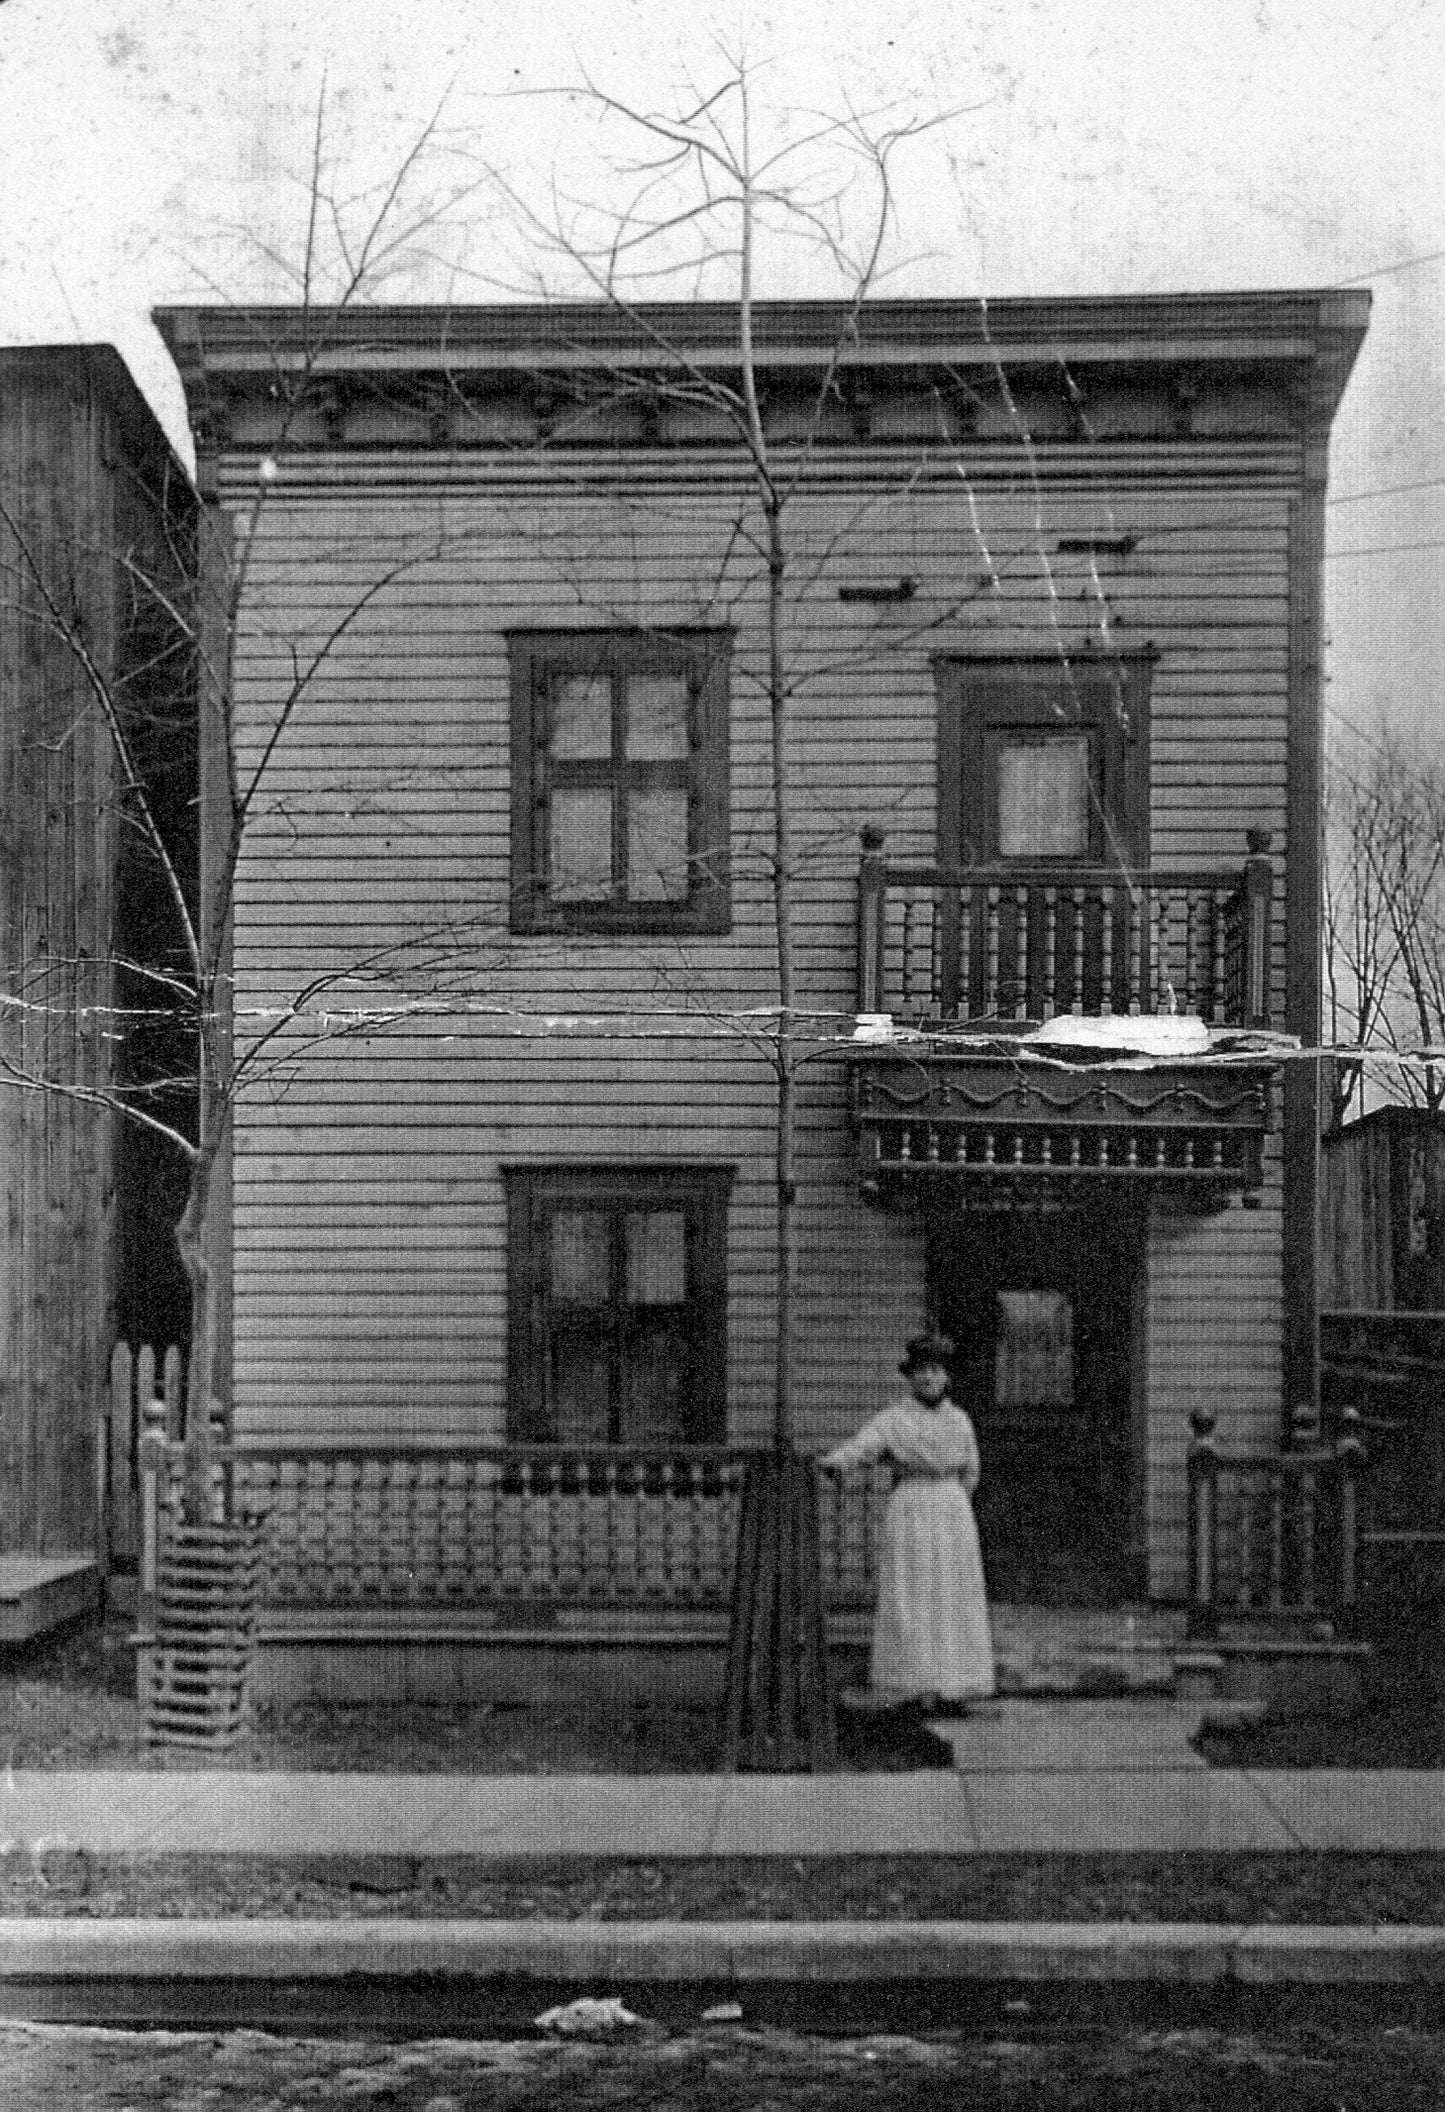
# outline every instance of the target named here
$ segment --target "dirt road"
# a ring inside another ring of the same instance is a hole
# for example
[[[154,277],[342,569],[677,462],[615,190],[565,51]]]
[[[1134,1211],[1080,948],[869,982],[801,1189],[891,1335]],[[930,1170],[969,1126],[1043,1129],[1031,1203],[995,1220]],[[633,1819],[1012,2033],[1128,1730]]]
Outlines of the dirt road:
[[[15,2112],[278,2112],[290,2107],[375,2106],[389,2112],[597,2112],[636,2107],[639,2112],[897,2112],[965,2106],[988,2112],[1248,2112],[1397,2112],[1445,2104],[1445,2032],[1404,2026],[1349,2032],[1315,2028],[1241,2035],[1202,2030],[1122,2033],[1111,2041],[1075,2033],[1036,2040],[961,2036],[832,2038],[723,2026],[605,2046],[449,2040],[416,2043],[271,2037],[260,2033],[124,2033],[63,2026],[0,2025],[0,2102]]]

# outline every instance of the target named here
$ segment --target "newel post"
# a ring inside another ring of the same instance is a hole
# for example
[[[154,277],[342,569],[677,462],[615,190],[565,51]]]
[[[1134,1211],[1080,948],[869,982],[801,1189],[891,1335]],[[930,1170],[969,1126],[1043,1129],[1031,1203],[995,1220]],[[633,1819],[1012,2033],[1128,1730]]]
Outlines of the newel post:
[[[169,1448],[166,1435],[166,1402],[153,1396],[140,1403],[142,1429],[137,1448],[137,1461],[140,1507],[136,1616],[136,1643],[143,1650],[154,1643],[158,1552],[161,1506],[170,1493],[163,1485],[169,1476]]]
[[[1360,1414],[1352,1405],[1341,1408],[1338,1419],[1339,1431],[1335,1447],[1336,1495],[1336,1607],[1338,1623],[1347,1631],[1356,1610],[1358,1592],[1359,1477],[1365,1462],[1365,1450],[1360,1434]]]
[[[234,1518],[234,1465],[229,1446],[228,1420],[222,1403],[213,1398],[209,1404],[211,1473],[208,1494],[208,1518],[215,1523],[231,1523]]]
[[[1253,827],[1247,831],[1248,856],[1245,863],[1244,902],[1244,1025],[1268,1029],[1272,1022],[1270,998],[1271,931],[1274,884],[1274,861],[1270,855],[1271,831]]]
[[[886,874],[883,853],[885,832],[871,823],[861,830],[862,853],[858,878],[858,935],[856,1011],[861,1014],[881,1014],[889,1010],[884,993],[884,951]]]
[[[1218,1629],[1217,1588],[1218,1544],[1218,1454],[1214,1436],[1216,1417],[1203,1407],[1190,1412],[1191,1437],[1187,1458],[1189,1594],[1187,1632],[1191,1640],[1214,1639]]]

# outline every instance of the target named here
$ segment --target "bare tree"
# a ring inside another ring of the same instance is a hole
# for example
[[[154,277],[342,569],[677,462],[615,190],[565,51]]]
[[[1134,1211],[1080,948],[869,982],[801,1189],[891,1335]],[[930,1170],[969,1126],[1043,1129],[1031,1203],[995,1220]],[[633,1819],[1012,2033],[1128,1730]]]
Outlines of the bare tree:
[[[1336,1050],[1331,1112],[1336,1127],[1371,1094],[1438,1112],[1445,1104],[1445,796],[1445,772],[1436,756],[1388,728],[1378,742],[1355,735],[1332,758],[1327,786],[1324,936],[1328,1040]]]
[[[779,115],[760,107],[748,63],[723,52],[716,84],[660,111],[622,100],[589,78],[562,95],[593,126],[592,152],[608,173],[599,195],[556,174],[539,197],[510,171],[483,163],[518,229],[526,268],[508,290],[589,296],[626,319],[631,350],[614,365],[596,351],[578,393],[580,416],[604,402],[644,404],[652,415],[683,411],[731,437],[740,467],[742,500],[730,514],[714,595],[732,611],[762,605],[762,649],[738,669],[741,682],[756,684],[766,708],[770,783],[769,832],[735,848],[734,864],[754,860],[771,897],[774,1004],[770,1017],[712,1018],[714,1032],[745,1038],[762,1052],[773,1074],[774,1280],[772,1455],[758,1460],[745,1499],[729,1684],[727,1751],[753,1765],[824,1764],[832,1736],[821,1620],[811,1470],[795,1453],[799,1179],[797,1149],[800,1078],[840,1032],[836,1015],[823,1019],[800,992],[796,908],[800,881],[856,837],[799,782],[793,724],[798,699],[808,687],[911,643],[958,610],[899,627],[882,643],[820,647],[800,619],[844,543],[866,549],[873,498],[858,496],[847,524],[819,546],[796,519],[815,488],[820,451],[838,414],[852,405],[849,353],[859,340],[862,305],[878,290],[895,228],[894,162],[908,143],[944,119],[885,109]],[[784,420],[769,414],[759,316],[761,288],[788,284],[788,260],[803,251],[837,287],[828,342]],[[723,301],[727,314],[728,356],[708,359],[659,296]],[[911,482],[905,468],[889,498],[895,502]],[[944,416],[938,447],[954,447]]]
[[[111,747],[119,815],[152,925],[143,957],[123,956],[112,965],[137,1002],[119,1007],[112,1029],[142,1053],[112,1079],[83,1082],[0,1056],[10,1086],[97,1102],[166,1145],[186,1166],[186,1195],[174,1236],[190,1294],[190,1346],[186,1409],[186,1506],[200,1516],[210,1504],[212,1421],[229,1422],[231,1385],[215,1272],[217,1184],[238,1099],[262,1088],[280,1091],[308,1050],[407,1011],[406,999],[357,1008],[355,991],[393,980],[398,959],[431,986],[475,939],[436,922],[417,926],[400,945],[299,979],[276,1007],[235,1034],[229,961],[236,885],[246,840],[277,762],[319,676],[393,586],[439,554],[447,534],[409,538],[383,552],[365,585],[321,635],[289,634],[282,642],[289,669],[261,730],[240,728],[233,678],[238,627],[255,619],[250,575],[260,529],[342,319],[375,294],[470,188],[466,181],[418,190],[430,174],[441,111],[433,113],[380,186],[357,195],[341,189],[329,140],[325,89],[318,101],[304,190],[304,228],[295,258],[257,239],[262,265],[281,277],[302,315],[301,356],[281,360],[262,336],[279,422],[249,498],[234,514],[202,486],[200,506],[178,503],[175,491],[148,494],[164,532],[155,547],[71,548],[61,565],[25,511],[0,500],[0,589],[27,620],[63,643]],[[112,594],[130,609],[132,627],[160,642],[138,670],[107,667],[93,646],[92,593]],[[199,768],[198,798],[174,798],[175,772]]]
[[[765,600],[765,649],[760,677],[770,728],[771,840],[751,847],[766,869],[771,896],[777,1004],[773,1026],[733,1024],[766,1051],[775,1076],[776,1310],[773,1401],[775,1442],[789,1447],[794,1437],[798,1076],[818,1050],[817,1016],[799,1002],[794,908],[797,881],[809,863],[835,849],[841,830],[814,809],[800,841],[801,801],[790,744],[790,715],[802,691],[860,654],[821,656],[798,639],[799,611],[835,552],[808,548],[791,533],[793,515],[809,492],[826,421],[846,395],[845,354],[856,341],[861,305],[877,290],[895,220],[893,164],[901,148],[944,118],[920,120],[889,109],[826,115],[795,112],[780,141],[761,146],[754,74],[744,59],[722,54],[718,84],[663,112],[632,105],[585,77],[576,89],[541,92],[548,100],[566,99],[597,121],[596,151],[609,176],[602,198],[571,192],[558,180],[540,204],[505,169],[485,165],[524,239],[532,292],[584,291],[630,320],[645,364],[613,367],[599,354],[582,407],[621,397],[711,414],[737,443],[751,500],[733,518],[717,596],[740,601],[761,573]],[[770,269],[776,283],[800,245],[828,265],[839,289],[831,349],[783,438],[765,416],[757,326],[760,281]],[[696,345],[650,306],[662,290],[727,301],[733,353],[725,369],[701,362]],[[904,629],[885,650],[916,642],[923,625]]]

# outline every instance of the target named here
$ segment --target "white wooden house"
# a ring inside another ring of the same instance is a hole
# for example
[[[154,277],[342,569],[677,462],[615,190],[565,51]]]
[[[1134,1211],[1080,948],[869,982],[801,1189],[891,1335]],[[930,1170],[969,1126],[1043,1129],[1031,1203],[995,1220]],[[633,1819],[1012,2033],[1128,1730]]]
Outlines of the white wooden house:
[[[272,1506],[271,1675],[281,1685],[396,1679],[420,1692],[496,1676],[503,1643],[556,1666],[605,1640],[716,1644],[724,1618],[738,1449],[767,1438],[773,1390],[774,1088],[759,1029],[775,1002],[765,604],[757,488],[704,380],[738,371],[738,316],[723,307],[507,307],[348,313],[167,309],[157,317],[188,390],[207,502],[232,517],[247,568],[233,670],[242,768],[258,762],[297,667],[313,670],[257,791],[234,914],[236,1037],[273,1036],[233,1135],[234,1438]],[[981,1521],[995,1597],[1060,1606],[1182,1601],[1186,1588],[1186,1460],[1192,1412],[1238,1450],[1268,1454],[1315,1387],[1314,1068],[1287,1055],[1317,1038],[1323,506],[1328,428],[1367,322],[1363,294],[1304,292],[979,303],[770,304],[753,319],[764,420],[790,484],[785,595],[801,990],[799,1436],[820,1450],[890,1394],[901,1340],[930,1320],[958,1339],[957,1394],[976,1414],[986,1459]],[[867,1599],[867,1491],[825,1492],[825,1558],[835,1607]]]

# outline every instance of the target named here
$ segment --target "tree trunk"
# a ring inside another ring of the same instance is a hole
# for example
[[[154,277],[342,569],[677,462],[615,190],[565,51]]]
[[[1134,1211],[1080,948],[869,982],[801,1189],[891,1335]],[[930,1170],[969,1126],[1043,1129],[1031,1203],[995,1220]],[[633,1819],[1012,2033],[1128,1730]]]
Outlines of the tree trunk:
[[[793,1048],[796,990],[792,884],[791,785],[787,751],[787,697],[782,634],[786,564],[780,501],[770,488],[763,494],[768,536],[768,669],[773,779],[773,904],[777,962],[778,1018],[774,1051],[777,1087],[775,1151],[776,1211],[775,1393],[772,1449],[750,1459],[743,1492],[731,1616],[724,1716],[723,1765],[727,1770],[820,1771],[836,1764],[836,1737],[818,1539],[816,1468],[793,1448],[793,1364],[796,1275],[796,1074]]]
[[[791,787],[787,746],[787,707],[782,638],[783,598],[786,564],[779,502],[772,496],[765,502],[768,534],[768,668],[773,796],[773,900],[779,1010],[776,1047],[777,1091],[775,1154],[776,1222],[776,1289],[774,1442],[779,1448],[791,1445],[793,1433],[793,1348],[797,1262],[796,1247],[796,1088],[792,1044],[796,991],[792,888]]]

